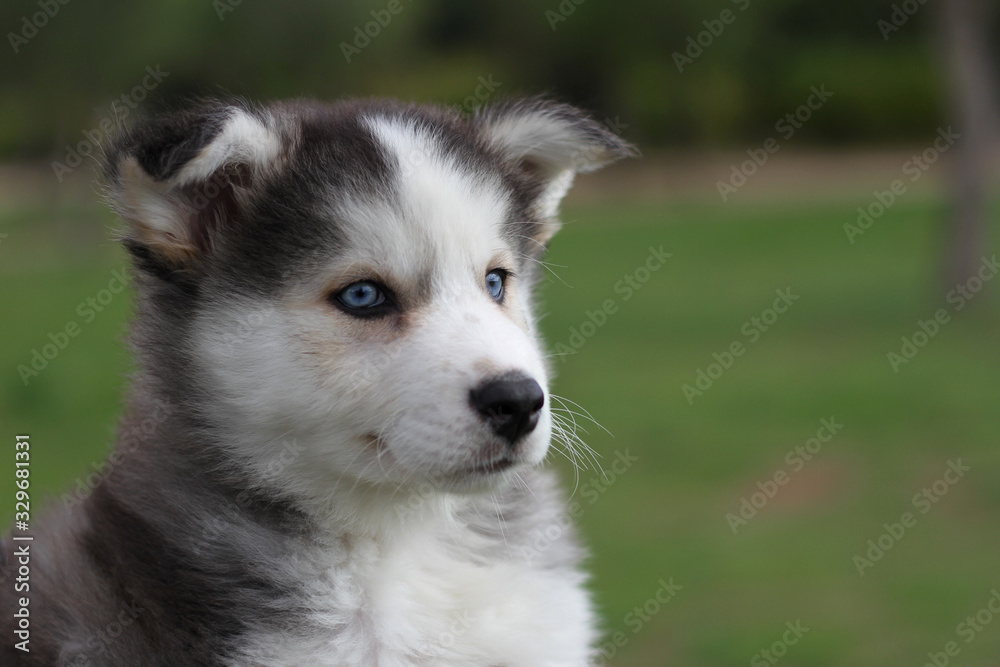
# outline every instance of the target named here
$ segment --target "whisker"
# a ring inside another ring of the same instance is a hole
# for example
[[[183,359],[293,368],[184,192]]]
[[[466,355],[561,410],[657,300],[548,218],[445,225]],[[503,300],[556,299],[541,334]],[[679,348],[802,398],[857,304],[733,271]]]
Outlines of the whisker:
[[[495,493],[491,493],[491,497],[493,501],[499,521],[500,533],[503,538],[506,549],[508,553],[508,557],[511,557],[510,547],[507,538],[506,527],[506,523],[501,510],[500,505],[496,498]]]
[[[553,422],[553,433],[554,439],[561,442],[567,450],[573,454],[574,458],[585,460],[588,464],[582,467],[592,468],[606,479],[607,476],[598,460],[601,456],[598,452],[584,442],[578,432],[580,428],[575,418],[579,414],[583,417],[597,423],[593,418],[566,408],[550,407],[550,412]],[[565,403],[567,399],[551,394],[549,395],[561,403]]]

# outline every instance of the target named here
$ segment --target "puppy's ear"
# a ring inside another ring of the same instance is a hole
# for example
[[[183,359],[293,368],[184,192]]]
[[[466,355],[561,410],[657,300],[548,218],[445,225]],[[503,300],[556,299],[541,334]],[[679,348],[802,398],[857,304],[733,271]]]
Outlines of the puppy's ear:
[[[195,110],[161,117],[140,125],[119,139],[105,157],[105,176],[114,206],[128,225],[124,241],[140,268],[162,275],[196,272],[199,261],[209,252],[227,226],[237,224],[246,207],[253,184],[274,170],[283,152],[283,141],[272,119],[264,113],[244,108],[219,104]]]
[[[555,231],[557,224],[554,219],[561,201],[568,191],[576,173],[590,172],[619,159],[639,155],[635,148],[575,107],[538,98],[503,103],[483,111],[474,121],[480,128],[488,144],[498,151],[518,169],[536,181],[535,213],[541,221],[550,221],[548,236]]]

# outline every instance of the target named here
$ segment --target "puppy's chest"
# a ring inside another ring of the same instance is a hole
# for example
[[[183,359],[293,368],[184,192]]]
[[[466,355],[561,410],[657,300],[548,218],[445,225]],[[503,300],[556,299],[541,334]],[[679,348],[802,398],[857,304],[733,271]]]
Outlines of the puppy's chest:
[[[445,666],[521,667],[531,665],[582,665],[589,640],[589,605],[574,573],[543,573],[529,569],[518,559],[486,564],[475,563],[441,542],[424,538],[386,550],[372,543],[358,543],[325,563],[313,563],[303,569],[308,612],[300,629],[259,638],[244,659],[251,664],[281,666],[369,665],[378,667]]]

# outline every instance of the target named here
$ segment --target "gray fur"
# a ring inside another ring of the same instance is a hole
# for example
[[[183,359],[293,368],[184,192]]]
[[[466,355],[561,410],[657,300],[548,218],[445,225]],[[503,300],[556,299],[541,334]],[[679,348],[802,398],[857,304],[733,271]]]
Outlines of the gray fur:
[[[219,193],[193,212],[190,220],[200,255],[193,262],[166,255],[128,227],[122,240],[135,262],[136,312],[129,341],[138,364],[119,431],[118,444],[101,483],[88,497],[46,515],[32,542],[31,653],[11,648],[15,542],[3,539],[0,596],[0,663],[14,667],[66,665],[218,666],[231,664],[247,637],[278,632],[295,636],[311,624],[304,591],[310,583],[295,577],[286,565],[303,553],[333,548],[298,497],[258,477],[251,466],[220,444],[226,436],[207,408],[216,390],[208,373],[195,362],[190,346],[195,315],[237,298],[269,299],[298,284],[302,273],[336,256],[345,241],[337,224],[319,214],[331,193],[350,192],[354,198],[389,197],[401,173],[359,121],[363,112],[405,118],[432,133],[471,172],[496,176],[512,203],[509,240],[521,252],[519,271],[533,277],[545,238],[536,242],[545,223],[532,210],[545,184],[547,166],[509,157],[490,141],[485,126],[514,113],[545,113],[577,128],[612,159],[631,154],[632,148],[574,109],[537,99],[501,105],[470,121],[445,110],[374,101],[327,105],[305,100],[260,108],[240,103],[207,103],[195,109],[145,122],[120,138],[106,157],[108,194],[122,212],[122,166],[131,158],[156,182],[169,181],[217,137],[235,108],[262,120],[283,142],[280,168],[254,171],[236,162],[183,192],[193,200],[208,185]],[[562,495],[549,472],[530,469],[492,493],[460,497],[457,514],[476,538],[467,558],[485,562],[524,560],[524,567],[543,569],[576,568],[582,554],[568,526],[550,548],[535,549],[537,533],[555,522],[564,527]]]

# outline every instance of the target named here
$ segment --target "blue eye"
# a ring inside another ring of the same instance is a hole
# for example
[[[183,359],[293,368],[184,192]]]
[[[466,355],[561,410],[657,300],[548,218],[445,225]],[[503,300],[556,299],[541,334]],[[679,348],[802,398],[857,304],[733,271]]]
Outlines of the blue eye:
[[[487,290],[492,298],[498,303],[502,302],[504,294],[504,284],[507,273],[501,270],[496,270],[488,273],[486,277],[486,282]]]
[[[360,281],[349,285],[340,292],[337,297],[342,304],[348,308],[360,310],[369,309],[383,304],[386,300],[385,294],[375,283],[367,281]]]

